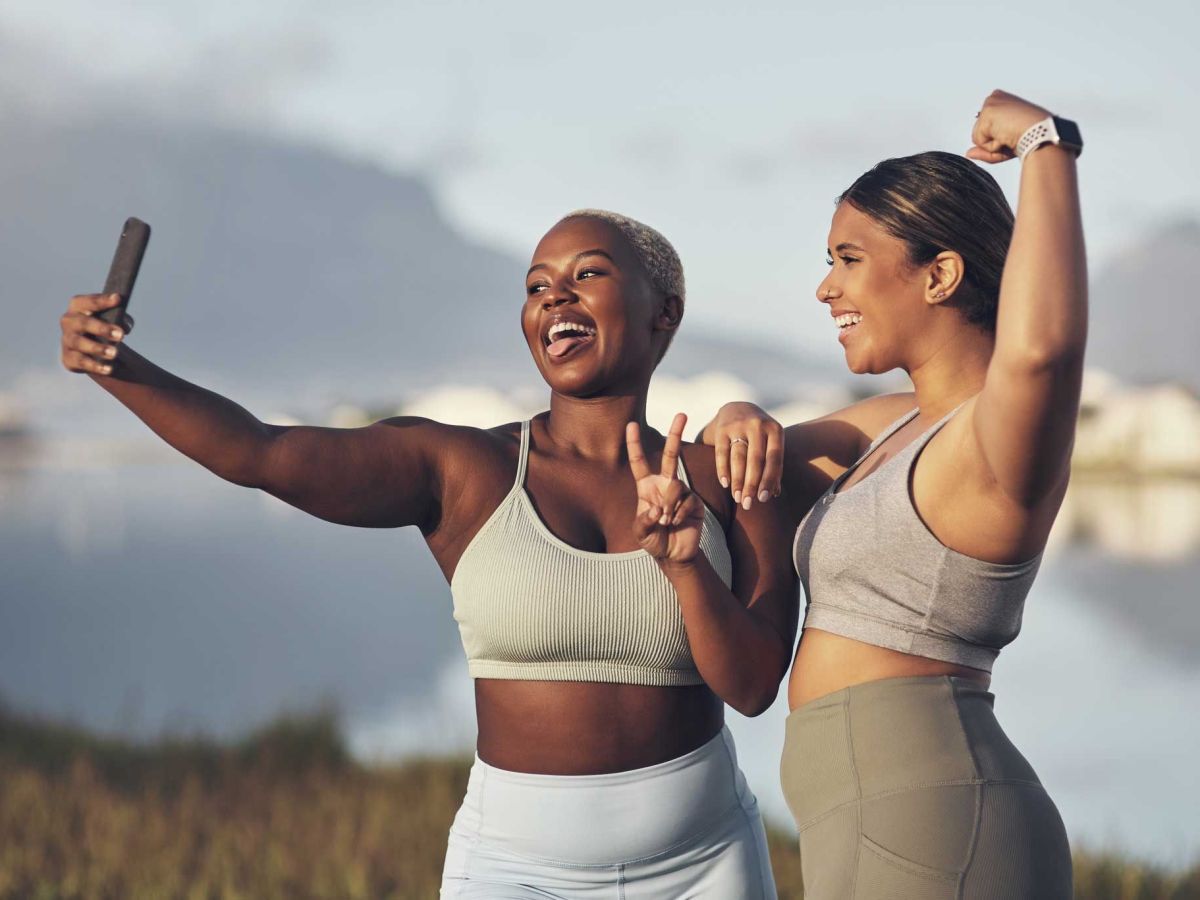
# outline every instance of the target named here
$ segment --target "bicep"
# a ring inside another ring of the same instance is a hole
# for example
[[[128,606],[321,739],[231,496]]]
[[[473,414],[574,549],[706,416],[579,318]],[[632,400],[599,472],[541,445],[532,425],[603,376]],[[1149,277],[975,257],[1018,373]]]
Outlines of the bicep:
[[[971,431],[990,478],[1013,502],[1030,509],[1052,494],[1068,473],[1077,420],[1082,377],[1082,360],[1067,359],[1056,365],[1033,366],[1011,365],[994,358],[988,370],[984,387],[976,399],[971,414]]]
[[[344,429],[302,426],[273,428],[260,485],[265,491],[310,514],[335,523],[367,527],[396,527],[416,524],[426,530],[434,524],[438,507],[438,456],[436,451],[438,423],[411,417],[398,417],[360,428]]]

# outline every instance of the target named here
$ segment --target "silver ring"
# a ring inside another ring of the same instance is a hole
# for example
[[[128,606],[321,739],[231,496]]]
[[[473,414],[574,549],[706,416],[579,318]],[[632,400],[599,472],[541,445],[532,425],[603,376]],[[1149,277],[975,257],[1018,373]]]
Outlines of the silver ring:
[[[744,443],[748,445],[748,439],[741,437],[735,437],[730,440],[730,446],[731,446],[737,443]]]

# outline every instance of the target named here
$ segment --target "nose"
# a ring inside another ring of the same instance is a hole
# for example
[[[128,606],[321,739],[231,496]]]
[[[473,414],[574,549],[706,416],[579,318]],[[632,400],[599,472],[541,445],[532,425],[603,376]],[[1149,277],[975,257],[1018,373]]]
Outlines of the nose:
[[[578,299],[575,293],[563,280],[554,285],[543,295],[542,310],[549,310],[567,303],[573,302]]]
[[[833,282],[833,274],[832,270],[819,284],[816,291],[816,297],[820,303],[829,303],[841,295],[841,291]]]

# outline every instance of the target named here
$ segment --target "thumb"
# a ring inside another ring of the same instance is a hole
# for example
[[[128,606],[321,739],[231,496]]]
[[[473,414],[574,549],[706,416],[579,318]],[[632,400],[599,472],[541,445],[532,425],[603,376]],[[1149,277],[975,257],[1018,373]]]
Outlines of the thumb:
[[[965,154],[966,157],[975,160],[993,164],[1005,161],[1014,158],[1015,154],[1007,150],[990,150],[975,146],[968,149]]]
[[[661,515],[661,508],[651,505],[635,514],[633,531],[635,538],[640,544],[657,526],[658,520]]]

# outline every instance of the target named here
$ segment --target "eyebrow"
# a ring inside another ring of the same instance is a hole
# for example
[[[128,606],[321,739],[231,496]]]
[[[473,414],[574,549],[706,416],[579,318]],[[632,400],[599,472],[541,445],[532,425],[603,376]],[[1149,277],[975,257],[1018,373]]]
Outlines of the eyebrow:
[[[837,245],[835,249],[839,253],[845,250],[851,250],[861,252],[866,252],[864,247],[848,242],[842,242]]]
[[[598,255],[606,258],[611,262],[616,264],[616,260],[604,249],[594,248],[577,253],[570,262],[574,263],[587,256]],[[527,278],[530,273],[536,270],[549,268],[546,263],[539,263],[530,267],[527,273]]]

